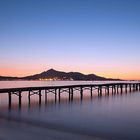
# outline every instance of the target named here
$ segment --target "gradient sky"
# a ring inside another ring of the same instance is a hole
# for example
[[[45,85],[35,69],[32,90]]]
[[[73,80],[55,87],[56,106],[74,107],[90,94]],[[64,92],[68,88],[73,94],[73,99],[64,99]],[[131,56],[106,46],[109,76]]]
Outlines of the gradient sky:
[[[126,79],[140,79],[140,0],[0,0],[0,75],[23,76],[42,72],[48,69],[53,68],[58,70],[71,71],[79,71],[83,73],[94,73],[102,76]]]

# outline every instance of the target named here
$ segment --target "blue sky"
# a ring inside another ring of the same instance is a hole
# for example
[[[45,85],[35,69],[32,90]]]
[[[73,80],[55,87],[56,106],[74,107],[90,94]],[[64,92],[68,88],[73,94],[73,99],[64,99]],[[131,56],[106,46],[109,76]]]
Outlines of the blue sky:
[[[139,54],[140,50],[140,0],[1,0],[0,3],[0,69],[0,75],[12,75],[16,76],[38,73],[44,70],[51,68],[68,71],[79,71],[85,73],[93,73],[109,77],[131,79],[140,79],[140,64],[139,66],[140,56]]]

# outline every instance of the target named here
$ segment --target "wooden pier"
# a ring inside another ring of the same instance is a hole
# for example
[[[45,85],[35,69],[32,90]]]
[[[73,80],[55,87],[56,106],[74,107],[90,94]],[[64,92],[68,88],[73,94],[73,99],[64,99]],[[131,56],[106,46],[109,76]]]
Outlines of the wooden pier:
[[[47,95],[50,93],[54,94],[55,101],[60,101],[61,97],[61,94],[68,93],[69,97],[69,100],[73,100],[74,94],[78,93],[74,91],[79,91],[81,100],[83,99],[84,90],[88,90],[90,91],[91,99],[94,93],[97,93],[100,97],[104,93],[108,95],[111,93],[113,94],[118,93],[129,92],[136,91],[140,91],[140,83],[109,83],[107,84],[95,84],[77,85],[59,86],[55,86],[37,87],[33,87],[15,88],[10,88],[0,89],[0,93],[6,93],[8,94],[9,106],[10,107],[11,107],[12,101],[12,95],[17,95],[18,97],[19,102],[19,106],[21,106],[22,96],[22,94],[28,94],[28,99],[30,103],[31,97],[31,96],[36,95],[38,95],[39,99],[39,104],[41,104],[42,94],[45,94],[45,100],[47,100]]]

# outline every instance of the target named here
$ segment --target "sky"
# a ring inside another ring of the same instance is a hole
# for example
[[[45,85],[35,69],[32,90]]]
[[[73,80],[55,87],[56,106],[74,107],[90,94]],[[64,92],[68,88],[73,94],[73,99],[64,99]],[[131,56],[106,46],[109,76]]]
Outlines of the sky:
[[[35,74],[52,68],[59,70],[68,72],[71,71],[78,71],[86,74],[93,73],[102,76],[113,78],[119,78],[129,80],[140,80],[140,13],[140,0],[0,0],[0,75],[11,76],[23,76]]]

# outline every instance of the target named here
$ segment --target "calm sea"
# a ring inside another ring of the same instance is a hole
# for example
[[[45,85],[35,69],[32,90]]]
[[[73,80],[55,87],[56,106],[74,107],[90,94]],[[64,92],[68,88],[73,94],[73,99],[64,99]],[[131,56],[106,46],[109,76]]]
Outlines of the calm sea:
[[[70,102],[68,99],[68,93],[63,94],[60,102],[54,100],[54,95],[49,93],[47,103],[43,94],[42,97],[42,103],[43,104],[39,105],[38,100],[38,96],[36,95],[32,96],[30,105],[28,102],[28,96],[26,92],[22,94],[22,105],[19,109],[18,102],[18,97],[14,95],[12,97],[12,106],[10,110],[8,107],[8,94],[0,94],[0,113],[1,117],[8,118],[27,123],[41,127],[45,127],[53,129],[58,129],[62,131],[66,131],[72,133],[77,133],[87,135],[92,137],[96,136],[101,138],[113,140],[140,140],[140,92],[131,92],[120,94],[111,94],[111,92],[109,96],[104,95],[100,98],[95,91],[93,98],[90,97],[90,93],[88,90],[84,92],[84,96],[83,100],[80,100],[80,95],[77,90],[74,94],[74,100]],[[101,83],[105,82],[92,82],[62,81],[4,81],[0,83],[0,88],[19,87],[44,86],[51,85],[51,86],[55,85],[88,84]],[[104,83],[111,83],[109,81]]]

